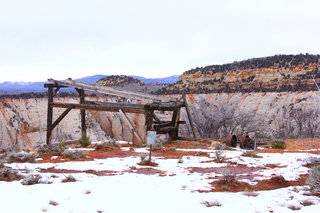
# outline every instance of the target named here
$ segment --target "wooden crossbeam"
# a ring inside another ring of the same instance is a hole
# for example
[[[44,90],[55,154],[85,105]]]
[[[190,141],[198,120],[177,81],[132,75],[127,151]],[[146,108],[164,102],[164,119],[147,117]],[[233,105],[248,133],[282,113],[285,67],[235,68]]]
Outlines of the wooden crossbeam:
[[[48,127],[47,131],[51,132],[60,122],[74,107],[75,106],[69,105],[67,108],[59,117],[50,127]]]
[[[51,78],[47,80],[57,85],[69,87],[79,88],[91,91],[100,93],[105,94],[113,95],[121,97],[129,98],[150,99],[157,102],[164,102],[177,101],[177,99],[165,97],[166,96],[159,96],[142,93],[135,92],[124,90],[114,88],[100,85],[87,83],[70,79],[70,78],[66,80],[66,82],[55,80]]]
[[[143,140],[139,133],[134,126],[125,113],[120,109],[119,111],[123,116],[125,120],[132,130],[133,132],[137,137],[140,141],[142,144],[143,142]]]
[[[89,124],[90,121],[92,120],[98,115],[99,111],[95,111],[91,116],[85,123],[86,125]]]

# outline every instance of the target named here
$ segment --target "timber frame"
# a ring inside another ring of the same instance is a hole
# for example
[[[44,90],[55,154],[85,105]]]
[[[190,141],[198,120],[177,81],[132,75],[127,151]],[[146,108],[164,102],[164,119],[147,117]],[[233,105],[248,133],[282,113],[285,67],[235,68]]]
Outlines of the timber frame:
[[[44,88],[48,88],[47,130],[46,141],[49,145],[53,129],[57,126],[70,111],[74,109],[80,110],[81,131],[86,133],[86,126],[100,111],[119,112],[124,116],[124,120],[130,125],[134,134],[139,140],[142,143],[146,143],[146,136],[148,131],[156,131],[157,134],[168,134],[172,140],[178,139],[179,124],[185,124],[185,121],[180,121],[180,111],[182,107],[185,107],[193,133],[195,139],[194,127],[190,115],[187,103],[186,104],[185,94],[180,100],[163,96],[159,96],[116,89],[115,88],[92,84],[73,80],[69,78],[65,81],[59,81],[52,79],[48,79],[49,83],[44,84]],[[85,90],[106,94],[128,98],[135,98],[153,100],[153,103],[141,104],[106,102],[94,102],[85,100]],[[54,102],[54,97],[60,89],[60,88],[73,87],[78,93],[80,98],[79,103],[68,103]],[[126,115],[126,113],[137,113],[145,115],[145,132],[142,138]],[[153,113],[157,110],[166,111],[173,111],[171,121],[162,121]],[[53,108],[65,108],[65,110],[53,123]],[[95,111],[88,120],[85,119],[85,110],[91,110]]]

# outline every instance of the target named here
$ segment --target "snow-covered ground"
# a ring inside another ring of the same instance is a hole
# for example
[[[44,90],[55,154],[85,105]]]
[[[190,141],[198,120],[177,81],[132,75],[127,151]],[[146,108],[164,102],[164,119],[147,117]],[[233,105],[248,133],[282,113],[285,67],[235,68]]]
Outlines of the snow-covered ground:
[[[196,190],[208,190],[212,187],[209,183],[214,181],[210,178],[220,175],[215,173],[199,173],[190,171],[190,167],[210,168],[227,166],[227,163],[217,163],[213,162],[215,150],[204,150],[200,151],[210,152],[209,156],[183,156],[183,163],[178,163],[178,159],[165,159],[161,157],[153,157],[158,167],[140,166],[136,164],[141,161],[139,156],[135,157],[99,159],[92,161],[75,161],[60,163],[13,163],[4,165],[21,170],[22,175],[33,174],[38,174],[42,175],[42,181],[50,184],[21,185],[21,180],[9,182],[0,181],[1,198],[0,203],[0,211],[4,213],[35,213],[39,212],[60,213],[113,213],[134,212],[141,213],[146,212],[161,213],[218,212],[243,212],[248,213],[269,212],[280,213],[293,212],[292,207],[301,209],[296,212],[315,213],[320,213],[320,199],[315,196],[310,196],[305,190],[306,186],[298,186],[266,191],[258,191],[255,196],[248,196],[243,192],[217,192],[201,193]],[[287,180],[295,180],[302,174],[308,174],[308,168],[301,166],[303,160],[313,155],[305,153],[258,153],[262,158],[241,157],[242,150],[224,151],[223,155],[230,158],[229,162],[240,162],[250,167],[263,167],[267,164],[279,165],[274,168],[264,169],[254,172],[256,179],[269,179],[271,175],[281,175]],[[40,172],[40,169],[53,168],[58,169],[81,170],[92,170],[99,171],[112,170],[112,175],[100,176],[84,172],[70,174],[78,180],[74,182],[60,182],[69,174]],[[159,173],[147,175],[134,171],[140,168],[150,168],[160,170]],[[221,206],[206,207],[205,203],[221,203]],[[310,201],[314,205],[306,206],[302,205],[302,201]],[[147,149],[141,148],[134,151],[148,153]],[[252,180],[239,180],[249,182],[253,184]]]

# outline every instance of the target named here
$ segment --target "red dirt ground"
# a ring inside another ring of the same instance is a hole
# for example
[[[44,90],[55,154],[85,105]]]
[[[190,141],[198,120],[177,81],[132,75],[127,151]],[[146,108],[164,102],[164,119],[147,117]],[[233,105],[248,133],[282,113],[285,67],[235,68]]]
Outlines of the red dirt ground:
[[[269,190],[292,186],[303,186],[308,175],[301,175],[299,179],[294,181],[289,181],[282,179],[279,177],[272,176],[267,180],[256,181],[257,185],[250,185],[241,181],[241,179],[247,179],[251,180],[256,176],[252,173],[259,170],[278,167],[278,165],[270,164],[265,165],[265,167],[254,168],[238,163],[230,162],[227,166],[218,168],[212,167],[205,168],[195,167],[189,167],[188,169],[190,173],[196,172],[199,173],[216,173],[221,169],[227,169],[234,173],[238,173],[237,177],[237,181],[230,184],[223,184],[218,181],[218,177],[212,177],[208,179],[215,179],[211,184],[212,188],[208,191],[202,190],[199,192],[216,192],[227,191],[232,192]],[[129,151],[124,151],[117,147],[113,147],[102,150],[96,150],[88,151],[88,158],[74,160],[63,157],[60,153],[52,153],[40,154],[39,157],[43,159],[36,162],[41,163],[48,163],[46,162],[56,163],[72,161],[91,161],[95,159],[100,159],[113,158],[117,157],[122,158],[141,155],[141,153],[134,152],[134,148],[132,146]],[[177,142],[164,145],[164,149],[159,151],[152,151],[152,157],[162,157],[165,159],[179,159],[185,156],[208,156],[206,152],[188,151],[180,151],[174,150],[174,148],[193,149],[206,149],[211,144],[203,142],[192,143],[191,141],[177,141]],[[101,176],[110,175],[120,175],[126,172],[149,175],[168,176],[165,172],[158,170],[154,167],[138,168],[134,166],[124,171],[102,170],[104,171],[87,170],[83,171],[77,170],[55,169],[54,167],[46,169],[42,169],[38,172],[62,173],[64,174],[71,173],[78,173],[82,172],[89,173]],[[266,148],[262,150],[257,150],[258,153],[267,153],[302,152],[315,153],[319,154],[319,152],[309,150],[314,148],[304,146],[307,144],[312,144],[319,143],[319,140],[307,139],[301,140],[286,140],[287,150]],[[203,161],[208,163],[209,161]],[[57,156],[53,159],[51,158]]]

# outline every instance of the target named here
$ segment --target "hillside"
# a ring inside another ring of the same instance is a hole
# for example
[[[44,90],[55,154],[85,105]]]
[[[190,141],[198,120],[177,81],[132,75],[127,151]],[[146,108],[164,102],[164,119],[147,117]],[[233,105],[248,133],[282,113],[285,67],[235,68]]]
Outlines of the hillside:
[[[134,77],[123,75],[110,75],[112,76],[107,76],[98,80],[95,84],[112,87],[130,91],[146,93],[154,92],[164,87],[165,83],[156,82],[158,83],[150,82],[149,84],[145,84],[145,82]]]
[[[320,55],[300,54],[298,55],[278,55],[260,58],[256,58],[220,65],[212,65],[204,67],[198,67],[185,72],[179,77],[179,81],[155,92],[157,94],[178,94],[183,92],[196,94],[203,93],[223,93],[246,92],[277,92],[300,91],[312,91],[316,89],[312,78],[314,77],[316,81],[320,80],[320,74],[319,70],[320,62]]]

